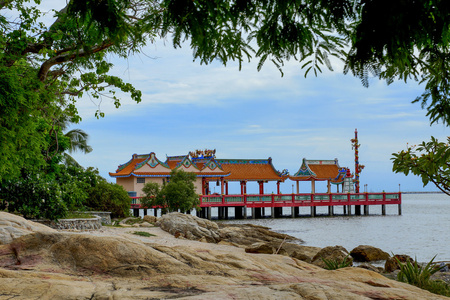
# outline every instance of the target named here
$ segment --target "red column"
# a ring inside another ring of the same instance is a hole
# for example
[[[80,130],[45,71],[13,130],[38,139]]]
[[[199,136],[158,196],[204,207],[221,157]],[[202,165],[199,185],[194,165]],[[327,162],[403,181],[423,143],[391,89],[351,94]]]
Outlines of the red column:
[[[207,194],[206,193],[205,184],[205,177],[202,177],[202,184],[201,182],[202,186],[201,190],[203,195]]]
[[[226,195],[230,194],[228,192],[228,183],[230,182],[226,181],[225,180],[225,184],[226,192],[225,190]]]
[[[241,188],[241,195],[245,194],[244,193],[244,181],[242,181],[240,182]]]
[[[221,195],[225,194],[224,193],[224,179],[225,178],[221,177]]]
[[[282,182],[278,181],[277,182],[277,194],[280,194],[280,183]]]

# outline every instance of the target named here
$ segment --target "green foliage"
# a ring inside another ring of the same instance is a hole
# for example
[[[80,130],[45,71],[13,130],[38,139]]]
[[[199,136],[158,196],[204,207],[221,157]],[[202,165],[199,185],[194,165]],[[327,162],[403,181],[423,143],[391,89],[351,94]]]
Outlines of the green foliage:
[[[330,270],[334,270],[351,266],[352,262],[352,261],[348,259],[349,257],[349,255],[348,255],[342,260],[336,258],[333,260],[331,259],[321,258],[322,260],[326,265],[325,269]]]
[[[397,257],[396,259],[400,267],[400,271],[397,276],[397,279],[400,281],[405,282],[418,287],[440,295],[450,296],[450,287],[445,282],[432,280],[430,279],[432,275],[440,270],[440,267],[433,263],[435,256],[425,265],[421,267],[417,262],[416,258],[413,264],[408,260],[404,263],[400,262]]]
[[[63,194],[60,186],[56,180],[36,175],[28,175],[23,178],[13,179],[2,183],[0,187],[0,209],[6,209],[10,212],[17,212],[21,214],[26,218],[31,219],[47,219],[54,220],[65,217],[68,210],[66,205],[63,200]]]
[[[382,1],[357,1],[362,4],[358,21],[354,25],[354,29],[350,35],[352,43],[347,59],[347,71],[351,70],[355,76],[360,77],[364,85],[368,86],[368,77],[370,73],[390,83],[397,79],[405,81],[410,80],[417,80],[425,84],[425,92],[413,102],[421,102],[423,108],[427,109],[431,123],[441,121],[445,124],[449,124],[450,117],[449,102],[449,71],[450,29],[448,16],[450,12],[450,8],[445,1]]]
[[[146,232],[140,231],[136,231],[134,232],[133,233],[133,234],[145,237],[149,237],[154,236],[156,235]]]
[[[196,179],[196,175],[193,173],[185,172],[182,170],[172,170],[170,180],[169,182],[161,187],[154,183],[149,183],[145,184],[143,191],[145,195],[141,200],[141,204],[147,207],[160,206],[163,211],[167,210],[170,212],[179,210],[184,212],[196,207],[199,205],[199,196],[195,192],[195,188],[194,183]]]
[[[393,171],[397,173],[403,173],[407,175],[410,173],[421,177],[424,186],[431,182],[443,192],[450,195],[450,166],[448,162],[450,159],[450,148],[448,143],[439,142],[436,138],[432,137],[430,142],[423,142],[417,146],[408,146],[406,150],[403,150],[398,153],[393,153]]]
[[[148,182],[150,183],[146,183],[142,189],[142,191],[144,195],[144,197],[140,198],[140,202],[143,207],[147,207],[150,208],[157,205],[157,199],[160,195],[161,187],[158,183],[152,182]]]
[[[52,172],[30,173],[18,178],[0,182],[0,209],[6,209],[10,212],[16,212],[21,214],[26,218],[42,218],[54,220],[66,217],[69,211],[82,211],[86,209],[111,212],[112,217],[127,217],[130,213],[131,201],[126,191],[120,185],[109,183],[103,178],[98,175],[98,171],[92,168],[84,169],[74,166],[67,166],[59,164],[52,166]]]
[[[127,192],[123,188],[123,187],[113,183],[108,183],[103,177],[98,183],[89,190],[89,197],[85,200],[84,204],[87,209],[95,211],[107,211],[111,212],[111,217],[115,218],[128,217],[130,214],[131,200]]]

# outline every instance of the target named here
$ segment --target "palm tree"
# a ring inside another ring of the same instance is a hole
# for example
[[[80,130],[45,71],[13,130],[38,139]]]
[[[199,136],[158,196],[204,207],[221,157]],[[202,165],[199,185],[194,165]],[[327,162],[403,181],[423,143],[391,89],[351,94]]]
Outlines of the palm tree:
[[[72,129],[64,134],[64,136],[69,138],[70,142],[70,147],[66,150],[70,153],[77,152],[75,151],[80,151],[85,154],[89,153],[93,150],[91,146],[87,144],[89,136],[87,133],[80,129]],[[82,167],[72,156],[65,152],[63,154],[63,163],[67,166],[71,166]],[[62,115],[59,121],[59,125],[63,131],[67,129],[69,123],[71,123],[69,117],[66,115]]]

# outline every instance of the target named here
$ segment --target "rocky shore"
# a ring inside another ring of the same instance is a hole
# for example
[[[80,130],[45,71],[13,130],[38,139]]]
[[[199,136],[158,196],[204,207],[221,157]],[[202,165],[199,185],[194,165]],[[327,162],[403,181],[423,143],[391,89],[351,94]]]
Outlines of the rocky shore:
[[[385,255],[382,251],[366,246],[362,246],[349,256],[347,250],[337,246],[322,248],[301,246],[301,241],[287,235],[273,232],[264,227],[222,225],[188,215],[175,213],[166,215],[157,220],[149,218],[143,223],[118,227],[103,227],[99,230],[80,232],[58,231],[0,211],[0,299],[216,299],[448,299],[410,285],[392,280],[381,274],[379,269],[368,264],[363,267],[350,267],[332,271],[322,268],[323,258],[335,259],[342,256],[359,260],[371,260],[377,255]]]

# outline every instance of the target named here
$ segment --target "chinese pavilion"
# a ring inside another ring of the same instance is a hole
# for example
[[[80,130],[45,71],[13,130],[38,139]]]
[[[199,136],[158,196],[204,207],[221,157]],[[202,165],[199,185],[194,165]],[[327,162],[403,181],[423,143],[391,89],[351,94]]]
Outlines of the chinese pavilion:
[[[198,178],[194,184],[197,192],[201,195],[206,195],[210,194],[209,182],[214,182],[221,187],[221,194],[228,195],[228,186],[229,182],[239,182],[241,187],[241,194],[247,194],[247,182],[253,181],[258,183],[260,194],[264,194],[264,183],[271,181],[276,181],[278,193],[280,192],[280,183],[285,181],[288,177],[287,171],[280,172],[276,170],[272,163],[272,159],[216,159],[215,154],[215,150],[197,150],[186,155],[178,156],[168,156],[164,162],[158,159],[154,153],[146,154],[133,154],[131,159],[127,162],[119,166],[115,173],[109,173],[110,176],[116,178],[116,183],[123,186],[127,190],[131,196],[143,196],[142,189],[145,183],[152,182],[162,184],[168,180],[172,170],[182,170],[186,172],[194,172]]]
[[[297,185],[297,193],[299,193],[299,181],[311,181],[311,193],[315,193],[315,181],[327,181],[327,185],[328,193],[331,193],[331,184],[339,185],[344,183],[344,179],[347,173],[347,168],[342,168],[339,166],[337,158],[333,160],[308,160],[305,158],[303,158],[302,164],[299,170],[293,175],[288,177],[291,180],[296,181]]]

